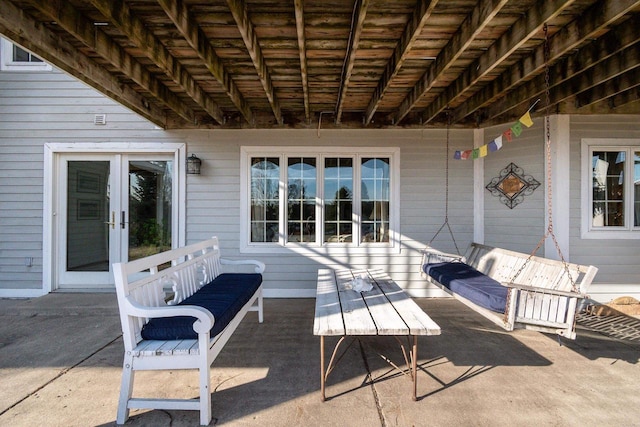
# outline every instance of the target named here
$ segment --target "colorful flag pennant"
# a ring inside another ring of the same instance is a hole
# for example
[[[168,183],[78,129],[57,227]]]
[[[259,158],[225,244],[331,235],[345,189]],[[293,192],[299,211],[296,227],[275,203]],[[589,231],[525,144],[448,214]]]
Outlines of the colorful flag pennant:
[[[518,121],[512,124],[510,128],[506,130],[500,135],[489,143],[471,150],[459,151],[454,151],[454,159],[465,160],[470,158],[475,159],[481,158],[487,156],[489,152],[494,152],[499,150],[502,148],[504,140],[511,142],[514,137],[519,137],[523,131],[523,126],[527,127],[531,127],[533,124],[529,109],[526,113],[522,115]]]
[[[523,130],[522,126],[520,122],[515,122],[517,123],[514,123],[510,130],[511,130],[516,137],[519,137],[521,134]]]
[[[530,111],[527,111],[519,120],[520,124],[521,123],[528,128],[532,126],[533,124],[533,122],[530,115]]]

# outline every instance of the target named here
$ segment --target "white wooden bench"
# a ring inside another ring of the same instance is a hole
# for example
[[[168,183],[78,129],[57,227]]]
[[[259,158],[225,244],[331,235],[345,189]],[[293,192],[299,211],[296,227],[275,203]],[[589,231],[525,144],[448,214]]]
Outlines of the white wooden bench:
[[[522,328],[557,334],[575,340],[575,319],[579,301],[587,296],[588,289],[598,270],[595,266],[585,266],[530,255],[472,242],[464,256],[444,253],[428,247],[423,252],[421,272],[424,277],[491,321],[509,331],[515,328]],[[504,313],[485,308],[444,286],[426,272],[424,266],[441,262],[463,262],[508,288]]]
[[[122,380],[116,423],[124,424],[129,416],[129,410],[133,408],[200,410],[200,424],[208,425],[212,419],[210,387],[210,367],[247,312],[258,311],[259,322],[263,322],[262,279],[265,265],[258,261],[250,260],[234,261],[221,259],[218,241],[215,237],[206,241],[125,263],[114,264],[115,281],[125,349]],[[133,383],[135,371],[144,370],[176,370],[180,369],[199,369],[199,399],[156,399],[132,398]],[[209,286],[203,287],[213,281],[224,281],[227,287],[236,278],[250,278],[253,283],[247,302],[234,310],[224,329],[212,336],[210,332],[218,320],[209,309],[194,305],[178,305],[184,300],[202,291],[214,289]],[[185,319],[193,330],[194,338],[184,339],[143,339],[143,329],[153,318],[165,321],[176,316],[189,316],[193,318],[192,326],[190,319]],[[222,265],[249,264],[255,266],[255,273],[223,274]],[[255,281],[259,281],[259,287],[253,292]]]

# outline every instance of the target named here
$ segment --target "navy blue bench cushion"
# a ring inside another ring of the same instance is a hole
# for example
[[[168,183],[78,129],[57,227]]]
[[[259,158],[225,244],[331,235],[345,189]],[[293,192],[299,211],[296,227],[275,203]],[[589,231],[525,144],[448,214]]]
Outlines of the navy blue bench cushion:
[[[441,284],[449,289],[453,292],[471,301],[480,306],[493,311],[501,313],[505,312],[508,289],[495,280],[487,276],[468,265],[460,262],[445,262],[441,263],[424,264],[423,270]]]
[[[193,305],[205,308],[213,314],[215,322],[210,332],[211,338],[222,331],[249,300],[262,283],[262,275],[255,273],[225,273],[220,275],[210,283],[204,286],[193,295],[182,301],[179,305]],[[193,329],[194,317],[186,316],[178,316],[167,318],[151,318],[148,323],[143,326],[141,333],[143,339],[154,340],[197,339],[197,334]]]

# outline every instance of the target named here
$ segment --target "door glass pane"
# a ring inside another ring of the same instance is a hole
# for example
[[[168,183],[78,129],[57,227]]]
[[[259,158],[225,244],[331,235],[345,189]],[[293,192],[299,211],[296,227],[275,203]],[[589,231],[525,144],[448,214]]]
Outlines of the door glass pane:
[[[110,161],[68,161],[67,196],[67,271],[109,271],[109,233],[108,228],[111,221],[109,217],[110,181]]]
[[[130,161],[129,166],[129,238],[128,261],[133,260],[171,249],[172,245],[172,237],[171,233],[172,225],[172,161]]]

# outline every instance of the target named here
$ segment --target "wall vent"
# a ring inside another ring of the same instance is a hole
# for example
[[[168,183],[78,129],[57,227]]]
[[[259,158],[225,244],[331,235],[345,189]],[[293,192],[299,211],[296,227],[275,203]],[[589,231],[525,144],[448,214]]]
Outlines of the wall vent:
[[[106,125],[107,121],[106,120],[106,114],[96,114],[94,117],[94,125]]]

